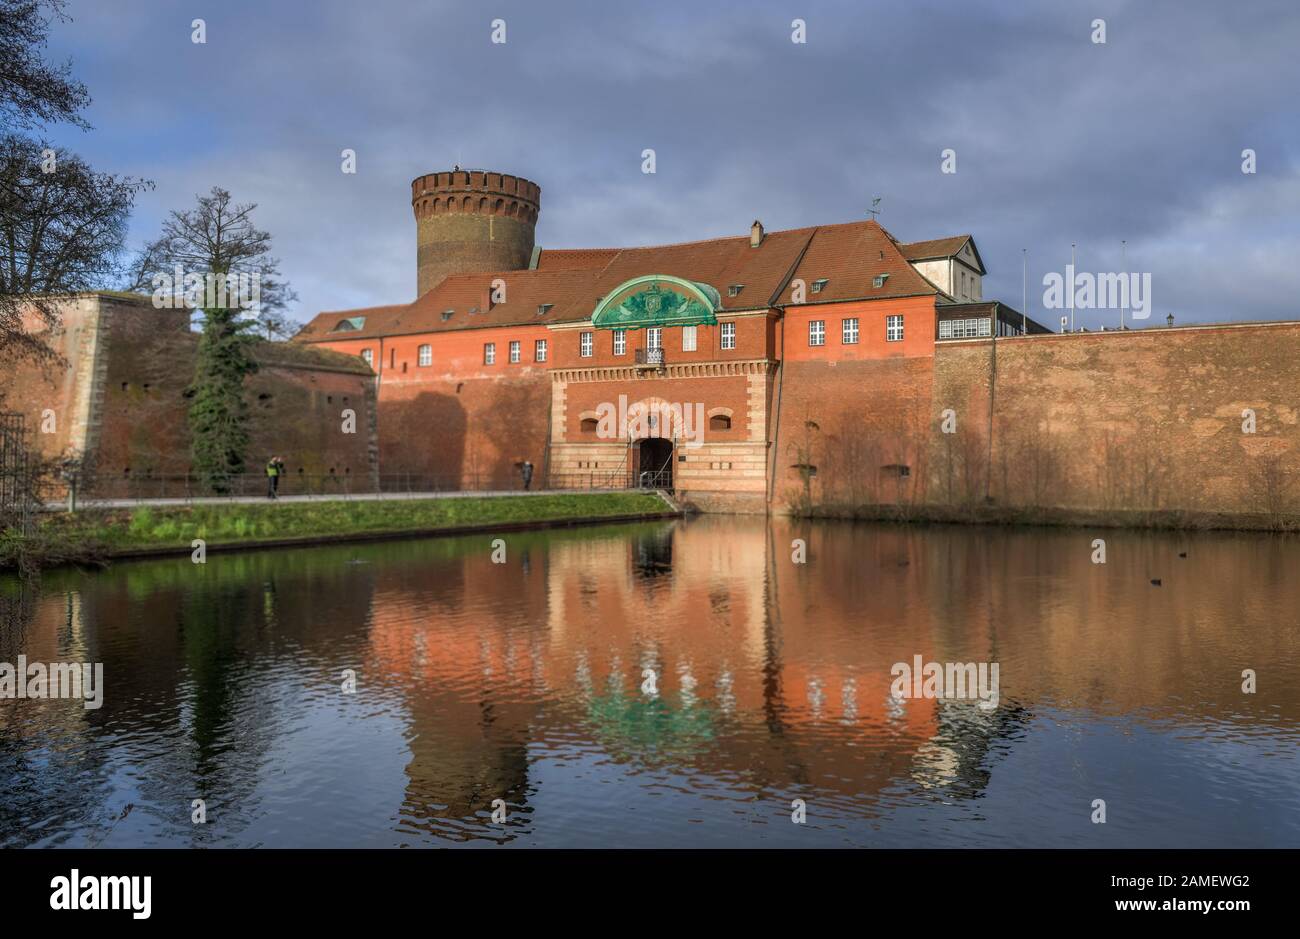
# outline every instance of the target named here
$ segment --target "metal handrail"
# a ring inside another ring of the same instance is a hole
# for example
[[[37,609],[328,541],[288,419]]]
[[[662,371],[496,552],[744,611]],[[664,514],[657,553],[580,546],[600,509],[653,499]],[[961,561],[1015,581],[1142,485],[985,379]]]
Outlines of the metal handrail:
[[[276,495],[334,499],[387,494],[455,493],[524,491],[522,475],[514,468],[490,473],[434,474],[409,473],[372,475],[287,473],[281,476]],[[194,499],[268,497],[269,477],[261,473],[246,473],[229,476],[220,491],[214,491],[194,474],[145,474],[109,477],[102,474],[87,475],[77,480],[76,489],[78,503],[114,500],[147,500],[160,499],[190,501]],[[622,464],[614,470],[540,473],[532,479],[531,490],[621,490],[635,487]],[[68,482],[54,480],[43,495],[47,502],[61,502],[67,498]]]

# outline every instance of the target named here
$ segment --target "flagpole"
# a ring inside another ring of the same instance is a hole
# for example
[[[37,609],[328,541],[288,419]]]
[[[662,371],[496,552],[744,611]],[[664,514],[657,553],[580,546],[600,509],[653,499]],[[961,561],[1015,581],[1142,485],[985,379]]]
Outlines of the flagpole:
[[[1071,282],[1069,286],[1070,292],[1070,331],[1072,334],[1075,330],[1075,294],[1076,286],[1074,281],[1076,276],[1075,270],[1076,262],[1075,258],[1076,250],[1076,245],[1072,242],[1071,269]]]
[[[1122,249],[1122,269],[1124,277],[1127,283],[1128,277],[1126,259],[1126,239],[1121,241]],[[1121,322],[1120,326],[1121,332],[1124,328],[1125,322],[1125,304],[1122,303],[1120,311],[1121,317]],[[1127,291],[1125,291],[1125,297],[1127,297]]]

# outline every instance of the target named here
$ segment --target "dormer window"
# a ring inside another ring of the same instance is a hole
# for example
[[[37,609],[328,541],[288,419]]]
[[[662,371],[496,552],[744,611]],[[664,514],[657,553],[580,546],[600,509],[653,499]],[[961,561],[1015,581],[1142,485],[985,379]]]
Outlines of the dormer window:
[[[454,313],[454,309],[444,310],[441,314],[441,319],[445,322],[450,320]]]
[[[542,316],[546,314],[553,306],[553,304],[545,303],[547,304],[539,304],[537,308],[537,315]]]
[[[884,273],[886,274],[880,274],[875,276],[873,282],[873,286],[878,289],[884,286],[890,274]]]
[[[828,282],[828,278],[821,278],[814,281],[812,285],[812,293],[820,293]]]
[[[363,329],[365,322],[365,317],[363,316],[345,318],[339,321],[333,329],[333,331],[353,331]]]
[[[739,295],[743,289],[745,285],[741,284],[731,284],[728,288],[728,297],[735,297]]]
[[[467,315],[474,315],[480,312],[478,307],[472,307],[467,310]]]

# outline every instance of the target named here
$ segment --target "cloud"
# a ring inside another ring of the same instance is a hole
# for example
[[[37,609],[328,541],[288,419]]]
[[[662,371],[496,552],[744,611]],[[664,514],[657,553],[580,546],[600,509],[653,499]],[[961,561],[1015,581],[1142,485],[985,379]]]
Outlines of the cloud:
[[[972,232],[990,269],[984,295],[1021,303],[1021,248],[1029,248],[1031,289],[1046,270],[1062,270],[1074,241],[1092,271],[1119,264],[1119,243],[1152,274],[1157,306],[1175,309],[1180,321],[1296,316],[1290,306],[1297,169],[1300,14],[1289,0],[1235,5],[1154,0],[1098,0],[1090,5],[926,2],[734,3],[707,5],[668,0],[651,5],[502,2],[489,11],[475,3],[324,0],[306,6],[234,0],[206,9],[208,44],[191,44],[189,19],[163,0],[72,4],[73,23],[55,27],[54,53],[68,54],[95,97],[92,132],[60,139],[100,168],[152,177],[159,189],[142,200],[132,224],[133,243],[152,237],[162,214],[217,184],[260,206],[258,215],[301,298],[300,319],[321,309],[404,301],[414,292],[414,226],[407,187],[414,176],[457,163],[521,174],[543,186],[539,241],[551,247],[648,244],[743,233],[755,216],[774,229],[862,218],[875,195],[883,196],[881,222],[905,241]],[[1249,146],[1259,153],[1259,174],[1240,174],[1240,151]],[[940,153],[950,147],[959,155],[956,175],[940,174]],[[357,175],[339,173],[340,150],[358,153]],[[807,20],[808,44],[789,41],[794,16]],[[507,44],[490,43],[491,19],[507,20]],[[641,175],[641,151],[656,149],[658,174]],[[1106,19],[1107,43],[1093,44],[1091,21]]]

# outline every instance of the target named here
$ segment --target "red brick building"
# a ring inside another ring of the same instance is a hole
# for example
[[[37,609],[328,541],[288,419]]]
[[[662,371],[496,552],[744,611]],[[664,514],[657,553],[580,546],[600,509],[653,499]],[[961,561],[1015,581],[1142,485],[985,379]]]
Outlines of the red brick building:
[[[853,470],[889,478],[891,498],[913,496],[930,407],[936,336],[1007,336],[1047,330],[998,303],[982,303],[983,263],[970,236],[904,244],[872,220],[766,233],[759,221],[738,237],[651,247],[552,250],[534,247],[532,231],[541,201],[537,184],[509,175],[459,170],[415,179],[412,195],[417,224],[420,296],[411,304],[320,313],[295,339],[363,357],[378,374],[379,463],[382,476],[410,475],[413,484],[516,486],[524,460],[535,464],[541,486],[625,485],[640,481],[674,488],[699,501],[761,510],[818,470],[802,440],[831,417],[871,429],[872,451]]]

